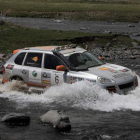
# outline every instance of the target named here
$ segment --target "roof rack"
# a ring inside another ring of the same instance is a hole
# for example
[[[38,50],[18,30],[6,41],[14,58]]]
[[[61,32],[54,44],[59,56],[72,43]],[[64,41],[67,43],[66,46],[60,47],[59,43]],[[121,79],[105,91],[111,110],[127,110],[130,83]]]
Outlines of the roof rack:
[[[59,51],[69,49],[76,48],[78,46],[75,44],[72,44],[68,45],[60,46],[54,49],[55,51]]]

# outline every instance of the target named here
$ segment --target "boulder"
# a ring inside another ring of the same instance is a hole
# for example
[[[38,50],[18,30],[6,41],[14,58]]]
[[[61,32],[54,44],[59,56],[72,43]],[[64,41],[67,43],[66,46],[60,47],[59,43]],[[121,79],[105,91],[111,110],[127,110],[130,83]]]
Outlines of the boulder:
[[[136,59],[136,58],[133,54],[132,56],[131,54],[130,59]]]
[[[4,21],[0,19],[0,25],[4,25],[6,23]]]
[[[137,37],[140,36],[140,33],[133,33],[133,36]]]
[[[10,113],[6,115],[2,118],[2,120],[1,121],[7,124],[12,125],[28,125],[30,122],[30,117],[25,114],[19,113]]]
[[[107,47],[111,47],[111,43],[107,43],[106,46]]]
[[[128,27],[134,27],[136,26],[132,24],[128,24]]]
[[[53,127],[54,128],[57,130],[61,131],[62,132],[66,132],[71,130],[71,125],[68,117],[66,116],[61,112],[57,110],[53,110],[49,111],[45,114],[43,115],[39,118],[42,123],[44,123],[51,124]]]

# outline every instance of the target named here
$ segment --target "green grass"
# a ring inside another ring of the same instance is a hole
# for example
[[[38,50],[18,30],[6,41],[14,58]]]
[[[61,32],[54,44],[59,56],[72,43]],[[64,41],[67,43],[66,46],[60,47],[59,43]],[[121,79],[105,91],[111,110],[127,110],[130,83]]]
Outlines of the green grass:
[[[123,21],[127,21],[138,22],[140,19],[140,1],[138,0],[87,0],[23,0],[0,0],[0,11],[8,16],[25,17],[37,17],[58,18],[69,19],[96,20],[110,20]]]
[[[99,44],[104,45],[104,46],[109,42],[115,46],[121,47],[122,45],[132,47],[132,42],[134,42],[135,41],[129,38],[130,37],[126,37],[110,34],[102,34],[88,33],[69,31],[60,31],[42,30],[25,28],[18,26],[17,26],[10,24],[0,25],[0,50],[1,54],[2,52],[6,53],[11,52],[16,49],[28,47],[38,46],[57,45],[61,45],[72,44],[74,43],[80,45],[84,47],[83,43],[90,44],[94,43]],[[86,36],[86,40],[85,38]],[[88,39],[89,37],[89,41]]]

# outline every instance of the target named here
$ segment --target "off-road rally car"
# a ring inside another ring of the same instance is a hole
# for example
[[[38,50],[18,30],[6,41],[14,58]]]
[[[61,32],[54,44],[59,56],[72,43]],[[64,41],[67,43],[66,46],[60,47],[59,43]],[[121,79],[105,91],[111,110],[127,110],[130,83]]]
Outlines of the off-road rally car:
[[[74,83],[78,81],[88,81],[99,86],[104,89],[108,90],[110,92],[121,94],[125,94],[129,91],[134,89],[138,86],[138,82],[136,74],[129,69],[125,67],[117,65],[104,62],[99,59],[84,49],[76,46],[43,46],[41,47],[35,47],[20,49],[14,51],[12,56],[5,64],[3,68],[3,78],[2,82],[5,83],[9,81],[14,79],[18,79],[24,81],[28,86],[42,88],[46,88],[55,85],[59,85],[63,83],[67,83],[70,84]]]

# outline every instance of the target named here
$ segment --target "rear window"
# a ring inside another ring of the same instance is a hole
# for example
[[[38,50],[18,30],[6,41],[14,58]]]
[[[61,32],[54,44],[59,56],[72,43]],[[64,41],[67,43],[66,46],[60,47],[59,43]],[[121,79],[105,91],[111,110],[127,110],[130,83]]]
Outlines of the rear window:
[[[41,53],[28,53],[24,64],[25,66],[38,67],[40,68],[42,63],[42,58],[43,54]]]
[[[21,53],[16,57],[15,62],[16,64],[21,65],[22,65],[26,52],[22,52],[24,53]]]

